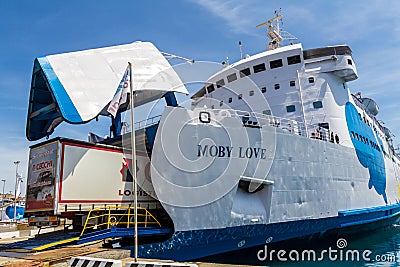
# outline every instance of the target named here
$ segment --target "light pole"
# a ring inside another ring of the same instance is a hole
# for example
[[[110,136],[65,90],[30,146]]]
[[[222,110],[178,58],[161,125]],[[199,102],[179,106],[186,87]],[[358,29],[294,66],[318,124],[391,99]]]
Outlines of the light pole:
[[[4,179],[0,180],[3,182],[2,199],[2,203],[1,216],[1,221],[3,221],[3,217],[4,205],[4,200],[5,194],[4,192],[5,188],[5,184],[6,180]]]
[[[18,171],[18,166],[20,162],[21,161],[15,161],[14,163],[16,166],[16,179],[15,183],[14,200],[14,220],[16,223],[16,213],[17,215],[16,211],[17,195],[16,197],[17,192],[18,178],[19,178]]]

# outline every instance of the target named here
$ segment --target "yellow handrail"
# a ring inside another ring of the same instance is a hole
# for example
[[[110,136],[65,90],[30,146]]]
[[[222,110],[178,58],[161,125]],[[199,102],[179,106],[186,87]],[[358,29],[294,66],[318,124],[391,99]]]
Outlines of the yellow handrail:
[[[130,218],[130,207],[129,205],[128,214],[128,218]],[[127,228],[129,228],[130,219],[129,221],[128,219]]]
[[[133,217],[135,213],[130,210],[134,208],[130,206],[107,206],[103,208],[96,208],[90,210],[87,217],[82,231],[80,235],[81,237],[87,229],[95,229],[106,225],[106,229],[109,229],[113,226],[126,225],[127,229],[128,228],[135,223],[130,221]],[[161,227],[160,222],[146,209],[138,206],[138,225],[144,225],[146,228],[148,224],[155,225]],[[97,220],[93,226],[88,225],[90,220]],[[116,221],[111,222],[112,217]]]

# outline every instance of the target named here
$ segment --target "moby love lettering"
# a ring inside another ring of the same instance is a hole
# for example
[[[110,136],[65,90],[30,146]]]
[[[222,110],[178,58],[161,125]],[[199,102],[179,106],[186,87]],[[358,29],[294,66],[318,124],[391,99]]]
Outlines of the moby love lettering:
[[[236,147],[216,145],[202,145],[198,144],[197,157],[209,157],[228,158],[232,157],[241,158],[249,158],[266,159],[266,149],[258,147]]]

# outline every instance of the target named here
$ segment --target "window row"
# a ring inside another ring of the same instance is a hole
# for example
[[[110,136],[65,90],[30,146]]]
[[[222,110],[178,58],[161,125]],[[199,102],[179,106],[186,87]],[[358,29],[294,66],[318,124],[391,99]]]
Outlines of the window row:
[[[361,115],[361,113],[358,113],[361,121],[362,121],[372,128],[373,126],[372,122],[371,124],[370,122],[366,117]]]
[[[313,104],[314,109],[318,109],[323,108],[323,106],[322,101],[314,101]],[[286,108],[287,113],[291,113],[296,111],[296,106],[294,105],[287,105]],[[264,110],[262,113],[266,115],[271,115],[271,110]],[[233,101],[233,97],[229,97],[228,99],[228,103],[232,103]],[[238,100],[240,100],[243,98],[243,94],[239,94],[238,96]],[[249,95],[252,96],[254,95],[254,91],[252,89],[250,92],[249,90]],[[222,99],[219,104],[220,107],[222,107],[224,102]],[[212,109],[214,109],[214,105],[212,105]]]
[[[362,121],[366,124],[372,129],[373,129],[376,134],[382,139],[384,139],[384,136],[378,131],[377,130],[377,129],[373,123],[369,121],[366,117],[361,115],[361,113],[358,113],[361,121]]]
[[[376,143],[371,140],[370,140],[362,135],[354,132],[355,131],[351,131],[351,136],[352,138],[364,143],[365,144],[370,146],[380,152],[381,151],[380,147]]]
[[[225,83],[223,79],[216,81],[216,87],[219,88],[225,85]],[[205,92],[209,93],[213,92],[215,89],[214,84],[211,84],[205,88],[207,88],[207,91]],[[296,85],[296,84],[295,80],[291,80],[289,83],[290,88],[291,87],[295,87]],[[236,81],[236,73],[234,73],[232,74],[227,76],[228,82],[233,76],[231,75],[235,75],[234,81],[235,79]],[[314,77],[309,77],[308,79],[309,83],[314,83],[315,81]],[[280,84],[278,83],[279,84],[274,84],[274,89],[276,90],[280,89]],[[266,92],[266,87],[262,87],[261,90],[262,94]]]
[[[223,79],[219,79],[215,84],[211,84],[206,87],[208,93],[215,91],[215,85],[217,89],[225,85],[225,80]],[[294,55],[296,56],[291,56],[286,58],[287,60],[287,64],[290,65],[301,63],[301,59],[300,55]],[[283,66],[283,61],[282,59],[279,59],[275,60],[269,61],[269,65],[270,69],[273,69],[278,68]],[[258,73],[266,70],[267,69],[265,63],[261,63],[253,66],[253,73]],[[251,72],[250,67],[243,69],[239,71],[239,77],[242,78],[251,75]],[[234,81],[238,79],[236,72],[231,74],[227,75],[227,82],[229,83]]]

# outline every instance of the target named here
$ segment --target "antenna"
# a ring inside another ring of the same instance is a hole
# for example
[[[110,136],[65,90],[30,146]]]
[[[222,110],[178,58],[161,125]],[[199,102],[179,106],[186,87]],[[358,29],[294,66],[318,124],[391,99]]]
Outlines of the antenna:
[[[275,10],[275,17],[267,21],[256,26],[257,28],[261,28],[265,26],[268,26],[266,34],[267,34],[267,36],[270,40],[267,46],[267,50],[272,50],[280,47],[282,42],[288,40],[297,40],[297,38],[289,33],[285,31],[281,30],[280,23],[281,25],[283,16],[279,14],[277,10]]]
[[[243,56],[242,51],[242,43],[243,42],[239,41],[240,55],[240,59],[243,59],[243,57],[242,54]]]

